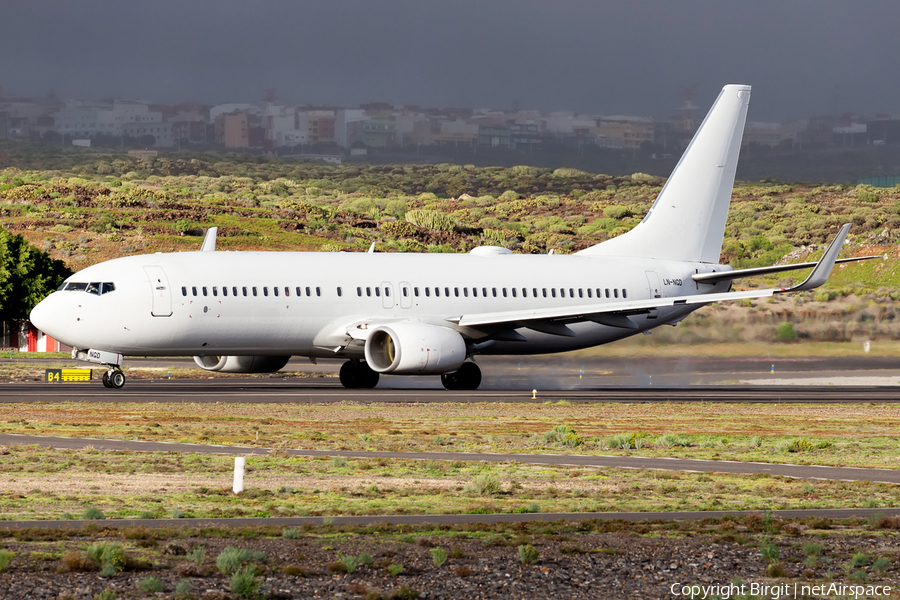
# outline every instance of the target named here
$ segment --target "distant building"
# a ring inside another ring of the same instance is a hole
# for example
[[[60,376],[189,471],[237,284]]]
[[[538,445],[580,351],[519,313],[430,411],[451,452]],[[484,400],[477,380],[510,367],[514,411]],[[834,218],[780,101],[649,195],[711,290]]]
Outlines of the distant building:
[[[250,127],[247,113],[243,112],[234,112],[229,114],[219,114],[216,118],[216,130],[220,143],[227,148],[246,148],[250,147]]]
[[[598,146],[602,147],[635,150],[641,147],[643,143],[647,142],[652,144],[655,140],[655,126],[653,120],[645,117],[615,116],[608,116],[597,119],[596,126],[590,129]]]
[[[742,145],[747,146],[752,144],[773,147],[780,145],[788,137],[785,132],[784,126],[780,123],[753,121],[748,121],[745,127],[742,140]]]

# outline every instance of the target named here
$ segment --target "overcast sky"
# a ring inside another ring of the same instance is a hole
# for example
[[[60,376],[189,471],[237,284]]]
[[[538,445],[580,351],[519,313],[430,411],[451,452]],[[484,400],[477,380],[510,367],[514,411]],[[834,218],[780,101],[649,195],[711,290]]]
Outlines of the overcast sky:
[[[750,120],[780,120],[833,112],[900,113],[900,3],[896,0],[627,0],[312,0],[0,0],[0,87],[4,92],[29,95],[54,93],[64,98],[133,97],[157,101],[252,102],[262,100],[264,88],[276,88],[278,100],[288,103],[330,103],[349,106],[371,101],[427,106],[519,107],[667,117],[682,103],[681,86],[698,84],[694,103],[707,108],[725,83],[746,83],[754,86]]]

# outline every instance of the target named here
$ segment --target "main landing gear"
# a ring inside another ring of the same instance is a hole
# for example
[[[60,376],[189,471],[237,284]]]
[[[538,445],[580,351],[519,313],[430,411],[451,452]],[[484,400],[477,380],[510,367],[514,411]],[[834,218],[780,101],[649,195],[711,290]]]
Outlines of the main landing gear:
[[[441,375],[441,380],[444,387],[448,390],[474,390],[478,388],[482,379],[480,368],[474,362],[466,362],[455,372]]]
[[[380,377],[379,373],[375,372],[364,362],[357,359],[346,361],[342,366],[339,375],[341,384],[346,388],[351,389],[370,389],[376,387]]]
[[[102,379],[103,385],[108,388],[120,389],[124,386],[126,378],[124,374],[119,366],[113,366],[103,374]]]

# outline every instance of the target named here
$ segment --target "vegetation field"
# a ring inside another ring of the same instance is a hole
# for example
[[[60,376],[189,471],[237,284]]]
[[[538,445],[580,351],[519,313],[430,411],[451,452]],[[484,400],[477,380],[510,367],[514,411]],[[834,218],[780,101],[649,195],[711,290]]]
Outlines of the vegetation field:
[[[333,165],[227,154],[174,154],[159,158],[137,159],[111,151],[80,151],[0,145],[0,216],[6,229],[25,238],[74,270],[118,256],[149,252],[197,250],[205,227],[219,226],[219,248],[226,250],[279,250],[364,251],[374,242],[377,251],[465,252],[479,245],[502,245],[523,253],[570,253],[626,232],[642,219],[665,180],[644,174],[613,176],[566,169],[483,167],[452,165]],[[842,222],[855,224],[843,255],[884,254],[880,260],[838,267],[827,285],[820,290],[767,301],[749,301],[703,311],[646,343],[733,341],[775,342],[893,340],[900,334],[898,253],[895,245],[900,236],[900,189],[774,182],[738,183],[734,192],[721,260],[738,268],[815,259]],[[738,282],[740,286],[786,285],[803,275]],[[792,329],[777,333],[785,322]]]
[[[889,404],[801,405],[661,403],[643,404],[570,404],[549,402],[542,404],[481,403],[401,404],[381,403],[365,405],[346,403],[323,404],[61,403],[5,404],[0,432],[5,433],[251,446],[264,448],[531,453],[558,452],[624,454],[886,468],[900,466],[900,406]]]

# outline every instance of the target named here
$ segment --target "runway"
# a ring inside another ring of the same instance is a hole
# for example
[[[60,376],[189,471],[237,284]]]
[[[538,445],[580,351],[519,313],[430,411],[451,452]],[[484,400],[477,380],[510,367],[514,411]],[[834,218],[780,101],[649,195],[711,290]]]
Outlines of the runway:
[[[476,402],[523,403],[559,402],[582,403],[616,402],[625,403],[657,402],[786,403],[900,403],[900,386],[755,385],[701,385],[678,387],[651,385],[640,387],[579,387],[571,389],[503,390],[450,391],[442,389],[400,388],[378,388],[371,390],[344,390],[336,378],[308,378],[227,378],[170,380],[164,379],[132,379],[121,390],[105,389],[99,381],[53,384],[33,382],[0,384],[0,403],[42,402],[133,403],[162,402],[227,403],[331,403],[335,402],[374,403],[472,403]]]
[[[572,466],[738,474],[768,474],[800,479],[812,479],[874,482],[900,484],[900,470],[712,460],[625,456],[558,454],[514,454],[447,452],[395,452],[294,449],[278,449],[292,456],[317,456],[355,458],[384,458],[405,460],[511,462],[557,466]],[[0,434],[0,445],[35,445],[63,449],[80,449],[88,446],[103,450],[124,450],[150,452],[170,452],[216,454],[240,456],[267,455],[274,449],[263,447],[248,447],[86,438],[71,438],[9,434]]]

